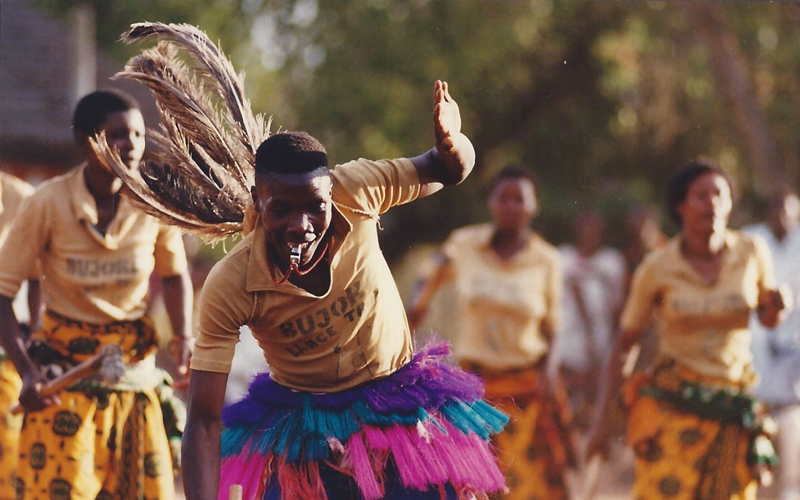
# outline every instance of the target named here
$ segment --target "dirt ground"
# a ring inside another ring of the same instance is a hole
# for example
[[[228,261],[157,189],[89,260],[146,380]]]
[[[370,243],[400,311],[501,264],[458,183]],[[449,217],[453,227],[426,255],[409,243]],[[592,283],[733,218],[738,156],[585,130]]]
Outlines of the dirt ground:
[[[618,445],[612,451],[610,459],[602,464],[598,476],[598,482],[595,495],[593,500],[630,500],[634,474],[633,470],[634,458],[631,450]],[[585,489],[586,470],[577,470],[570,473],[567,478],[570,491],[571,500],[588,500],[584,497]],[[768,487],[759,489],[758,500],[773,500],[777,498],[774,488]],[[176,487],[176,500],[186,500],[178,477]]]

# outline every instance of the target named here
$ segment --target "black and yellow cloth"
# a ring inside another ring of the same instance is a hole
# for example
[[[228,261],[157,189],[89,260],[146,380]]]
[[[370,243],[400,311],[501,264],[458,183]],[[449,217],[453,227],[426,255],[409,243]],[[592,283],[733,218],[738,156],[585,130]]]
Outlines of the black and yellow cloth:
[[[771,425],[764,409],[748,392],[749,382],[734,387],[728,381],[699,374],[668,357],[657,360],[651,375],[639,374],[629,381],[625,390],[625,402],[630,410],[627,439],[636,454],[636,478],[632,497],[638,500],[662,499],[687,500],[755,500],[760,473],[776,466],[777,458],[768,437]]]
[[[15,498],[15,492],[14,488],[19,451],[18,446],[22,419],[22,415],[11,415],[10,410],[11,405],[18,400],[22,382],[13,365],[9,359],[0,354],[0,500],[11,500]]]
[[[21,500],[169,499],[174,496],[174,476],[167,435],[164,426],[161,405],[156,389],[159,377],[152,360],[156,345],[155,333],[148,320],[93,325],[71,320],[49,313],[44,316],[43,329],[33,335],[30,354],[43,370],[54,375],[92,356],[106,344],[117,343],[122,347],[126,363],[133,366],[118,385],[109,386],[98,380],[84,380],[59,395],[60,403],[42,411],[26,414],[20,441],[20,457],[16,482],[17,498]]]
[[[570,433],[571,415],[563,389],[556,383],[551,390],[543,390],[547,385],[542,383],[543,372],[540,366],[516,370],[494,371],[482,369],[472,364],[464,364],[464,368],[479,374],[485,381],[485,399],[510,417],[510,422],[502,432],[492,438],[497,448],[498,461],[507,481],[509,492],[499,496],[505,500],[566,500],[568,495],[565,479],[566,469],[575,465],[575,453]]]

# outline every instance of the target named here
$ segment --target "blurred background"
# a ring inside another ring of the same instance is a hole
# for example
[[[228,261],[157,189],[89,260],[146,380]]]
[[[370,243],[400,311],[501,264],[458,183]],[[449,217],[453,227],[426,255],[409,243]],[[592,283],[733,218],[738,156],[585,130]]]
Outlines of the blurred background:
[[[528,166],[537,176],[541,213],[533,225],[548,241],[560,245],[576,241],[575,217],[590,210],[604,217],[603,244],[625,252],[632,238],[631,215],[645,211],[658,231],[671,235],[677,230],[663,209],[667,181],[681,165],[698,156],[710,156],[734,176],[740,191],[732,222],[734,228],[764,219],[769,198],[786,186],[798,190],[800,167],[800,2],[620,2],[361,0],[348,2],[332,0],[1,0],[0,5],[0,168],[36,184],[73,167],[80,160],[69,127],[72,109],[81,96],[99,87],[120,86],[140,100],[148,127],[158,127],[159,116],[147,89],[130,82],[109,80],[142,46],[124,46],[118,38],[132,23],[145,20],[194,24],[217,40],[239,70],[246,72],[246,91],[255,111],[273,117],[273,129],[306,130],[326,144],[332,164],[362,157],[375,159],[418,155],[433,146],[431,99],[434,79],[447,80],[463,114],[463,129],[477,147],[476,171],[462,186],[396,209],[382,217],[382,247],[406,296],[416,278],[425,273],[426,258],[454,228],[490,219],[485,200],[487,182],[509,162]],[[200,287],[210,267],[234,242],[210,248],[195,241],[187,246],[193,257],[195,286]],[[453,322],[446,306],[433,307],[425,327],[447,337]],[[630,481],[624,466],[615,480]],[[263,370],[259,355],[248,365]],[[450,299],[446,290],[437,300],[446,305]],[[252,343],[239,346],[252,353]]]
[[[142,20],[193,23],[208,33],[246,74],[246,89],[255,111],[273,116],[275,127],[307,130],[322,140],[335,163],[359,157],[378,158],[416,155],[432,147],[431,100],[433,80],[446,79],[462,109],[465,130],[479,154],[475,173],[461,188],[392,211],[383,218],[382,246],[394,265],[417,243],[440,242],[455,227],[489,218],[484,201],[484,183],[509,161],[529,166],[538,175],[542,209],[536,228],[555,244],[571,240],[571,221],[582,208],[600,208],[610,221],[606,236],[610,244],[622,245],[625,207],[638,202],[662,204],[666,179],[682,164],[701,154],[712,158],[735,175],[742,191],[733,226],[761,218],[759,207],[777,185],[797,185],[800,166],[800,3],[614,2],[517,2],[360,0],[353,2],[310,0],[157,0],[139,3],[122,0],[3,0],[0,6],[0,167],[35,183],[71,167],[77,160],[69,129],[70,113],[79,95],[110,84],[108,80],[141,46],[127,47],[117,40],[131,23]],[[158,126],[158,116],[144,88],[134,90],[147,109],[148,127]],[[134,83],[113,82],[130,90]],[[668,234],[675,229],[664,219]]]

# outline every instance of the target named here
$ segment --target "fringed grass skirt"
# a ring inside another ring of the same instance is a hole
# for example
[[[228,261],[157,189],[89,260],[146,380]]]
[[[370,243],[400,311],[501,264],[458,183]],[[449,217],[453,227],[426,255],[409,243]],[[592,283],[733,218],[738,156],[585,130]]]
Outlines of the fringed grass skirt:
[[[331,469],[345,476],[353,483],[364,500],[395,498],[393,485],[398,484],[408,491],[431,492],[458,498],[485,498],[488,493],[504,490],[504,478],[497,466],[489,444],[490,435],[500,431],[509,418],[482,400],[483,386],[479,379],[444,361],[449,352],[447,344],[437,344],[417,353],[411,362],[390,376],[337,393],[316,394],[292,390],[273,382],[266,373],[258,375],[252,383],[247,397],[225,409],[223,419],[226,427],[222,437],[220,499],[227,499],[228,489],[233,484],[242,485],[244,500],[259,500],[280,489],[280,500],[334,499],[327,480]]]

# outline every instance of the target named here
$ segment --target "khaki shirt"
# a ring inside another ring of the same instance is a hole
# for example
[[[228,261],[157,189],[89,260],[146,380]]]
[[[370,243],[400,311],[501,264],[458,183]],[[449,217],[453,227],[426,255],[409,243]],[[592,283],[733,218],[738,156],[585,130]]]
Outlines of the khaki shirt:
[[[558,328],[562,285],[561,269],[557,250],[535,233],[530,232],[524,249],[507,261],[500,258],[490,245],[494,229],[489,223],[458,229],[448,238],[443,250],[448,260],[448,277],[454,281],[458,304],[458,327],[454,339],[454,353],[457,359],[476,363],[488,368],[505,369],[532,366],[549,350],[549,343],[542,332],[543,326],[552,333]]]
[[[14,297],[23,281],[28,278],[37,261],[41,262],[43,297],[46,308],[66,317],[94,324],[139,319],[145,313],[150,274],[155,270],[160,276],[173,276],[186,271],[187,263],[180,230],[163,225],[133,206],[125,197],[121,198],[114,218],[103,236],[93,227],[98,221],[97,208],[84,180],[84,165],[46,182],[32,195],[24,201],[12,227],[9,243],[0,249],[0,295]]]
[[[658,328],[660,353],[674,359],[701,374],[724,379],[736,383],[740,382],[752,360],[750,345],[751,336],[748,327],[751,312],[756,308],[760,290],[775,287],[771,260],[765,242],[730,230],[726,236],[726,248],[718,281],[713,285],[707,285],[681,253],[681,236],[674,238],[666,245],[648,255],[634,274],[630,294],[621,318],[622,330],[641,331],[645,329],[651,314],[655,312]]]
[[[378,245],[377,216],[393,206],[415,200],[421,191],[414,165],[407,159],[374,162],[361,159],[332,169],[333,190],[332,245],[329,250],[331,278],[330,290],[322,296],[315,296],[289,282],[277,286],[271,275],[265,231],[260,222],[211,272],[201,293],[199,335],[192,358],[192,369],[224,373],[229,372],[241,325],[248,325],[263,351],[273,379],[286,386],[306,391],[327,392],[339,391],[391,373],[411,360],[412,342],[403,306],[394,279]],[[277,280],[283,274],[275,268]]]
[[[26,182],[18,178],[4,172],[0,172],[0,248],[8,237],[13,220],[23,200],[34,192],[34,188]]]

